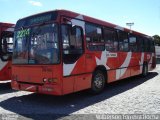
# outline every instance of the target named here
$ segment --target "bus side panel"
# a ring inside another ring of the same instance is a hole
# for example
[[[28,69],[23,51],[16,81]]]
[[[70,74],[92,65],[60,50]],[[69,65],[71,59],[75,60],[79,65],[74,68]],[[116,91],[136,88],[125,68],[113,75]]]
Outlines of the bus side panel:
[[[141,64],[141,61],[142,53],[137,52],[136,55],[137,57],[136,62],[136,66],[135,70],[136,68],[135,75],[137,75],[141,74],[141,66],[140,68]]]
[[[140,64],[139,66],[140,62],[139,64],[140,60],[140,54],[139,53],[135,53],[133,52],[132,54],[130,66],[132,67],[130,67],[131,71],[131,76],[134,76],[140,74]]]
[[[132,54],[132,52],[120,52],[120,64],[121,64],[120,68],[120,72],[119,79],[121,79],[125,78],[130,77],[130,69],[128,68],[130,65]]]
[[[75,92],[86,89],[91,88],[91,84],[92,74],[83,74],[85,75],[75,76],[74,90],[74,92]]]
[[[62,89],[63,95],[66,94],[72,93],[74,90],[74,86],[75,76],[71,76],[69,77],[64,77],[63,80],[63,88]]]
[[[108,70],[107,73],[108,78],[107,82],[110,83],[114,81],[116,81],[116,70]]]
[[[91,87],[91,75],[88,74],[90,73],[86,73],[86,69],[84,68],[86,68],[85,57],[86,59],[85,55],[83,55],[73,64],[63,64],[63,74],[64,78],[63,79],[63,94],[67,94],[73,92],[74,92],[86,89]],[[91,65],[90,67],[92,67]]]
[[[85,69],[87,73],[89,72],[93,72],[95,70],[96,66],[95,54],[93,53],[88,53],[86,54],[85,65]],[[99,57],[101,56],[99,55],[98,55]],[[97,58],[97,55],[96,56]]]
[[[120,79],[122,79],[130,77],[131,73],[131,69],[128,67],[126,68],[124,68],[120,69],[120,75],[121,75]]]
[[[121,79],[119,77],[120,73],[119,66],[121,65],[120,60],[120,53],[118,52],[110,52],[108,53],[107,54],[107,65],[109,68],[109,70],[107,72],[108,76],[107,74],[108,78],[108,83]]]

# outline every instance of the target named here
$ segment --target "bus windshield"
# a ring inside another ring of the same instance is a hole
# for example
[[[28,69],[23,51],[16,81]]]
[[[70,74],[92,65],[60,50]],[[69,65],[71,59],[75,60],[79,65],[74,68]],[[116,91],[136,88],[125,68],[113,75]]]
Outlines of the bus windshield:
[[[14,40],[13,59],[13,64],[54,64],[59,63],[59,53],[58,34],[58,25],[54,23],[51,24],[44,24],[36,26],[17,30],[14,34]]]

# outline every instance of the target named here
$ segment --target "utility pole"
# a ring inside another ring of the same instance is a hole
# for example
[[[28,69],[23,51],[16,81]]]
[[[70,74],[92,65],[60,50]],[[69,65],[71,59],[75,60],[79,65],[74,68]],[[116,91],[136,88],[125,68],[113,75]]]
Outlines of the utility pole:
[[[129,26],[131,32],[131,28],[134,24],[134,22],[130,22],[132,23],[126,23],[127,26]]]

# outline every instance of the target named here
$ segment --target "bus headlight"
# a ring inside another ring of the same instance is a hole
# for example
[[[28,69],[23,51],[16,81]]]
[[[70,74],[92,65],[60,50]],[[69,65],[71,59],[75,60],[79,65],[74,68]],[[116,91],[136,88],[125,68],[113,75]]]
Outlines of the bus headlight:
[[[47,80],[47,78],[43,78],[43,82],[46,82]]]
[[[56,78],[43,78],[43,82],[45,83],[46,82],[51,83],[55,83],[59,80]]]

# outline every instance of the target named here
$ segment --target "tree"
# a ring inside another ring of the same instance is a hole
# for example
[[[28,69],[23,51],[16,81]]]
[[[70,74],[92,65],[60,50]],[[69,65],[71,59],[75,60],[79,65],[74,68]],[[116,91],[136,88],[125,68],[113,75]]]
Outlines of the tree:
[[[160,36],[158,35],[154,35],[153,37],[155,42],[155,46],[156,45],[160,46]]]

